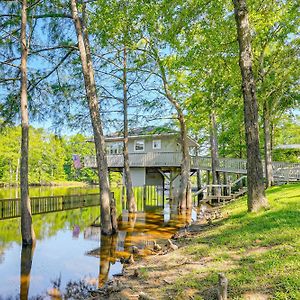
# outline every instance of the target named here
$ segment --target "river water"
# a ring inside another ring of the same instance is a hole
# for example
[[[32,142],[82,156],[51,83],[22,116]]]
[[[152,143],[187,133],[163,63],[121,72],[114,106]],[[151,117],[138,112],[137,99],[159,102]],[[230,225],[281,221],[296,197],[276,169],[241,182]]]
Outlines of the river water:
[[[34,228],[37,240],[34,248],[22,248],[20,232],[20,218],[0,220],[0,299],[53,299],[53,295],[64,295],[65,299],[70,299],[75,289],[82,288],[93,289],[101,286],[114,275],[122,272],[123,266],[119,259],[123,257],[128,257],[133,244],[142,250],[140,255],[149,255],[154,240],[161,242],[169,237],[178,229],[195,217],[195,213],[185,214],[180,214],[164,199],[161,191],[155,187],[149,187],[146,199],[141,189],[136,189],[135,194],[137,198],[139,213],[129,215],[126,211],[122,192],[120,188],[114,190],[117,207],[119,232],[113,237],[101,236],[99,224],[100,206],[85,207],[50,213],[33,215]],[[83,194],[98,193],[97,187],[87,188],[34,188],[30,191],[32,196],[41,196]],[[0,198],[11,198],[15,191],[1,189]],[[95,196],[96,201],[99,196]]]

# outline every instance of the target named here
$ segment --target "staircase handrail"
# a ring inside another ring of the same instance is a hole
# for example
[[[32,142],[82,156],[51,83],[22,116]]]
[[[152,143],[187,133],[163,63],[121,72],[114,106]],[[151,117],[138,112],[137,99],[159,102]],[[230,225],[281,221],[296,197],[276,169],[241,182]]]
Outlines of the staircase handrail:
[[[231,183],[227,184],[216,184],[204,185],[201,189],[200,188],[197,192],[193,193],[193,197],[197,196],[198,195],[209,187],[218,187],[220,188],[227,187],[231,188],[238,183],[244,179],[248,177],[247,176],[243,176],[241,177],[235,181]]]
[[[201,189],[194,193],[193,196],[197,196],[198,195],[206,189],[207,189],[207,185],[204,185]]]
[[[247,176],[243,176],[241,177],[235,181],[231,183],[231,187],[235,185],[241,181],[245,178],[247,178]]]

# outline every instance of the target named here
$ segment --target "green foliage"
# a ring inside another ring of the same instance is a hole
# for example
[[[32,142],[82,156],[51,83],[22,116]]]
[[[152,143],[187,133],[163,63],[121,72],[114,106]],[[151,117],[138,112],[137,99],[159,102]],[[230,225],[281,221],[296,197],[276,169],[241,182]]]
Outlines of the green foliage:
[[[300,144],[300,117],[294,117],[290,115],[283,115],[277,122],[276,127],[274,130],[274,145],[296,144]],[[273,160],[281,161],[294,162],[300,162],[300,149],[280,149],[273,146]]]
[[[97,182],[98,178],[97,174],[94,170],[86,168],[79,170],[74,168],[72,157],[72,154],[79,154],[81,158],[87,155],[92,155],[94,152],[94,143],[87,142],[87,137],[81,134],[77,134],[65,139],[65,148],[66,154],[64,166],[64,172],[66,173],[68,180],[83,181],[90,182]]]
[[[74,181],[97,182],[97,175],[92,169],[83,168],[77,171],[73,165],[72,155],[76,154],[80,155],[82,161],[84,156],[93,154],[93,143],[86,143],[87,138],[80,134],[69,137],[60,137],[41,129],[36,129],[31,127],[29,141],[29,182],[32,184],[45,184],[58,181]],[[21,137],[21,132],[20,127],[7,127],[0,133],[0,183],[17,184],[19,180],[20,141]]]
[[[151,111],[151,120],[155,119],[154,110],[160,119],[167,115],[171,119],[176,117],[164,99],[159,69],[153,51],[157,54],[165,71],[170,91],[185,114],[189,131],[206,150],[209,139],[209,114],[213,112],[216,116],[220,156],[245,157],[246,153],[240,71],[238,65],[238,47],[232,1],[192,1],[99,0],[86,3],[86,14],[96,78],[103,112],[109,126],[119,126],[121,115],[112,111],[118,111],[120,94],[122,90],[122,49],[126,47],[128,54],[128,67],[130,94],[135,94],[137,99],[130,111],[130,116],[138,114],[145,121],[146,111]],[[255,0],[248,3],[251,28],[253,58],[260,112],[263,120],[263,105],[268,107],[272,129],[273,147],[285,143],[300,143],[294,141],[299,134],[299,124],[293,119],[286,124],[287,113],[299,105],[299,4],[296,0],[263,2]],[[73,25],[69,18],[69,2],[64,0],[40,2],[29,9],[29,24],[33,25],[33,15],[40,15],[32,29],[32,36],[29,48],[29,100],[31,117],[53,117],[55,125],[62,127],[67,123],[72,126],[87,126],[85,98],[81,95],[83,90],[81,68],[76,50],[60,65],[61,60],[76,43]],[[97,181],[96,175],[92,170],[84,169],[79,172],[74,169],[71,157],[72,153],[89,154],[93,151],[85,144],[83,136],[61,138],[36,130],[31,137],[30,171],[29,178],[32,184],[60,180],[74,180]],[[0,98],[0,123],[13,121],[19,108],[18,99],[18,29],[20,20],[18,3],[11,3],[8,7],[5,2],[0,4],[6,16],[1,18],[1,25],[7,33],[0,44],[3,57],[0,63],[1,77],[0,82],[3,92]],[[5,133],[1,135],[0,158],[0,182],[17,182],[20,133],[5,129]],[[299,154],[292,151],[281,151],[273,150],[274,160],[296,161]],[[42,38],[40,28],[49,33]],[[81,15],[83,6],[79,0],[78,5]],[[263,126],[260,126],[261,140],[263,140]],[[57,66],[56,72],[50,73]]]
[[[274,149],[273,152],[273,160],[276,161],[281,161],[295,163],[299,163],[300,159],[300,150],[298,149]]]

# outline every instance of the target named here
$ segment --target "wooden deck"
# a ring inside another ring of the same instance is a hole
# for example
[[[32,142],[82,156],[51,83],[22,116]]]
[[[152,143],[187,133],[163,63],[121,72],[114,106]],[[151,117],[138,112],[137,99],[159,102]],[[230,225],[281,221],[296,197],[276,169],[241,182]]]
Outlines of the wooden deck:
[[[129,153],[129,162],[131,167],[152,167],[169,168],[180,167],[181,163],[181,152],[149,152],[147,153]],[[300,163],[273,162],[274,177],[283,181],[296,180],[300,180]],[[219,165],[216,171],[240,174],[247,174],[247,163],[245,159],[225,158],[219,158]],[[194,170],[198,169],[203,170],[211,170],[211,158],[207,157],[191,156],[191,169]],[[107,155],[109,169],[110,168],[123,168],[124,163],[122,154]],[[84,159],[84,166],[88,168],[96,168],[96,161],[95,156],[86,156]]]

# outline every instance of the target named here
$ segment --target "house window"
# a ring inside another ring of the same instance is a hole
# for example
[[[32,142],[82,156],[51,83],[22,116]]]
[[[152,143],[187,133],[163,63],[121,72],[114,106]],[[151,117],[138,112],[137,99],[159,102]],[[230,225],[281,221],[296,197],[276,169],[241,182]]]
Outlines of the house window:
[[[161,149],[161,140],[153,140],[153,149],[157,149],[155,150],[160,149]]]
[[[123,151],[123,143],[119,142],[115,142],[117,143],[114,143],[107,145],[106,150],[107,154],[112,155],[117,154],[121,154]]]
[[[145,146],[144,141],[145,140],[136,140],[134,143],[134,151],[139,152],[144,151]]]

